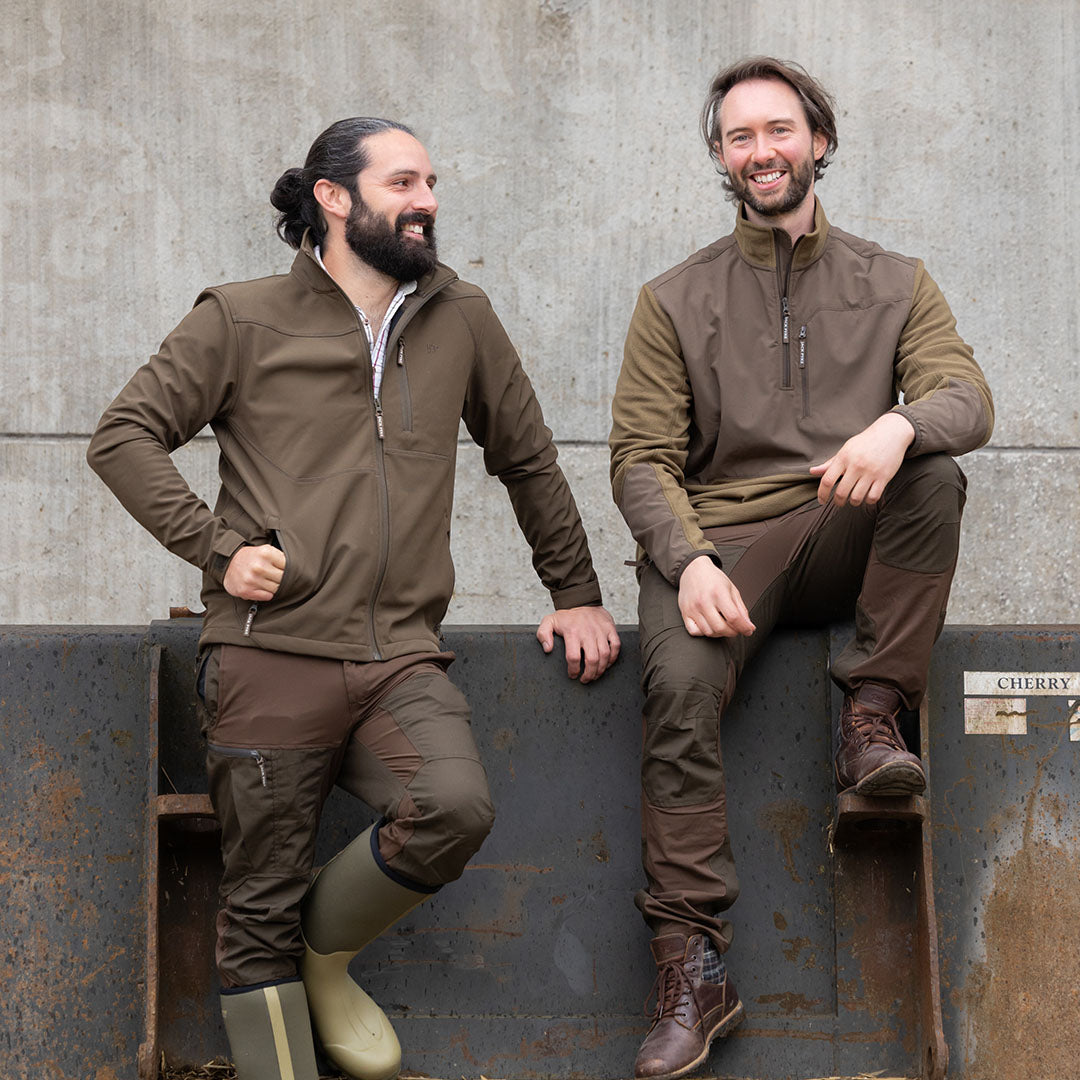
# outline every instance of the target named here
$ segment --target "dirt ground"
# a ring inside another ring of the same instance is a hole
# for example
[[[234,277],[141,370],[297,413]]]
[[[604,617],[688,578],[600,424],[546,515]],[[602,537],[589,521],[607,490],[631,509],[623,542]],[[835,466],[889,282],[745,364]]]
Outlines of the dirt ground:
[[[164,1066],[159,1080],[235,1080],[235,1071],[232,1064],[214,1061],[201,1067],[176,1069]],[[884,1076],[879,1073],[864,1074],[852,1077],[830,1077],[808,1078],[808,1080],[910,1080],[910,1078]],[[398,1080],[433,1080],[433,1078],[421,1078],[404,1072]],[[321,1077],[320,1080],[347,1080],[343,1077],[335,1075]],[[477,1080],[492,1080],[482,1076]],[[459,1080],[467,1080],[463,1076]]]

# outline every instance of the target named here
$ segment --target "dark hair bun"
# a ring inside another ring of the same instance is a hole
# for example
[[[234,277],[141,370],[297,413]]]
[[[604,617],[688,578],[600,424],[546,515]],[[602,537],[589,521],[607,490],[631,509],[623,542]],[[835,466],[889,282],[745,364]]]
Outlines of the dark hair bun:
[[[277,209],[286,214],[292,214],[299,210],[302,204],[303,180],[303,168],[291,168],[281,175],[276,183],[270,197],[271,204]]]

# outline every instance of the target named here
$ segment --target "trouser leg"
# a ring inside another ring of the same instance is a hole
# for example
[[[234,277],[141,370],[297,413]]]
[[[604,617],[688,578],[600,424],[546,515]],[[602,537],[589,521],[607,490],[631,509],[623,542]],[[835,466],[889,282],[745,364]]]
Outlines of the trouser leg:
[[[485,772],[471,731],[470,710],[463,696],[436,663],[425,662],[364,711],[367,718],[355,729],[345,752],[336,783],[345,790],[362,798],[381,815],[375,855],[386,875],[416,890],[431,890],[458,878],[469,859],[477,851],[493,825],[494,813]],[[345,665],[353,700],[364,700],[366,689],[360,681],[363,665]]]
[[[643,671],[642,844],[647,886],[634,899],[655,935],[705,933],[722,952],[731,944],[732,926],[722,915],[738,896],[738,883],[730,841],[720,733],[722,712],[731,700],[740,673],[776,623],[787,599],[787,566],[806,539],[817,514],[800,510],[773,521],[710,530],[709,535],[723,559],[725,571],[739,590],[757,629],[751,638],[701,638],[687,633],[678,608],[678,592],[649,564],[642,570],[639,609]]]
[[[315,839],[325,799],[330,789],[350,722],[341,662],[231,646],[219,646],[210,651],[201,680],[208,715],[205,727],[210,794],[222,831],[223,876],[220,891],[222,904],[217,921],[216,962],[224,988],[259,985],[296,978],[303,947],[299,932],[299,904],[310,882]]]
[[[302,922],[306,948],[302,969],[313,1018],[327,1055],[350,1076],[378,1080],[397,1075],[401,1049],[386,1016],[348,974],[348,965],[358,951],[447,881],[457,878],[490,829],[494,816],[484,772],[471,732],[468,708],[462,696],[436,664],[422,661],[388,689],[370,684],[370,666],[346,664],[346,677],[353,706],[364,718],[352,734],[337,781],[346,790],[359,795],[383,815],[383,819],[336,856],[319,874],[304,901]]]
[[[938,453],[906,460],[887,488],[874,518],[873,538],[855,611],[856,630],[854,639],[832,663],[832,678],[849,694],[863,682],[879,683],[896,688],[908,709],[917,709],[925,692],[932,647],[942,629],[958,553],[960,523],[965,500],[965,477],[952,458]]]

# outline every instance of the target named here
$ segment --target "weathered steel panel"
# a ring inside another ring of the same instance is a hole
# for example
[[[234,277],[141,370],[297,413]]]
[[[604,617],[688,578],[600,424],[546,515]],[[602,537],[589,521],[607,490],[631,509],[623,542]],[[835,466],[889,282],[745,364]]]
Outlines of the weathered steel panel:
[[[1080,748],[1077,707],[1080,697],[1080,635],[1075,628],[958,628],[947,631],[937,646],[930,684],[936,722],[932,726],[934,833],[938,909],[943,957],[942,988],[946,1033],[952,1052],[951,1076],[972,1080],[1014,1080],[1018,1077],[1070,1077],[1080,1074],[1080,875]],[[965,686],[965,672],[1001,673],[999,678],[981,678]],[[983,733],[988,716],[998,724],[998,733]],[[1013,682],[1017,674],[1032,681]]]
[[[404,1044],[406,1068],[433,1075],[568,1076],[625,1076],[648,1024],[643,1009],[655,972],[648,955],[648,933],[631,901],[640,884],[637,784],[640,720],[635,634],[626,635],[626,659],[599,683],[585,688],[566,679],[560,659],[544,657],[530,631],[479,628],[449,632],[446,639],[459,658],[450,672],[474,706],[474,723],[499,815],[495,829],[462,881],[448,887],[364,952],[353,972],[392,1016]],[[838,1011],[834,868],[828,845],[834,800],[831,769],[831,688],[826,673],[828,634],[824,631],[780,634],[746,676],[727,715],[722,735],[742,893],[735,915],[738,937],[729,961],[751,1018],[713,1059],[727,1074],[765,1078],[832,1074],[840,1060],[899,1071],[918,1054],[911,1013],[883,1018],[862,1002],[863,981],[853,978],[844,1008]],[[201,782],[200,771],[183,763],[196,740],[189,682],[194,662],[192,633],[180,624],[153,624],[151,636],[172,658],[162,665],[162,761],[181,791]],[[225,1048],[208,987],[203,1007],[186,990],[174,1008],[163,995],[161,1045],[170,1056],[201,1060]],[[327,859],[372,820],[365,808],[338,791],[328,804],[320,841],[319,859]],[[913,999],[911,962],[892,979],[893,995]],[[903,949],[914,932],[914,915],[897,930]]]
[[[145,792],[146,669],[142,629],[23,627],[0,631],[0,736],[5,752],[0,784],[0,936],[4,943],[0,982],[0,1073],[7,1080],[126,1080],[131,1077],[143,1019],[143,812]]]
[[[560,659],[543,657],[530,631],[474,628],[447,634],[459,658],[451,673],[467,693],[500,814],[494,832],[467,873],[365,951],[354,973],[395,1018],[410,1069],[440,1076],[626,1076],[647,1021],[640,1009],[652,981],[645,928],[631,902],[639,885],[637,762],[640,728],[635,634],[624,635],[625,658],[592,688],[568,682]],[[180,621],[141,629],[0,628],[0,734],[9,753],[0,781],[0,885],[7,895],[0,926],[8,942],[0,987],[0,1076],[134,1080],[137,1047],[145,1035],[143,965],[147,945],[143,861],[147,816],[148,645],[161,645],[161,794],[203,791],[202,756],[191,692],[196,624]],[[767,1080],[861,1072],[916,1076],[920,1066],[916,834],[899,832],[861,850],[829,848],[835,800],[829,763],[834,696],[826,674],[828,633],[781,633],[745,677],[722,730],[741,889],[730,967],[748,1007],[748,1020],[709,1060],[714,1074]],[[947,629],[935,653],[930,692],[931,808],[950,1076],[975,1080],[1072,1074],[1077,1056],[1077,845],[1076,755],[1080,738],[1076,700],[1057,683],[997,686],[964,671],[1059,679],[1080,670],[1080,650],[1074,630]],[[218,861],[212,824],[160,818],[161,1045],[172,1058],[202,1061],[225,1051],[210,952]],[[371,819],[352,799],[335,792],[328,806],[319,854],[326,859]]]

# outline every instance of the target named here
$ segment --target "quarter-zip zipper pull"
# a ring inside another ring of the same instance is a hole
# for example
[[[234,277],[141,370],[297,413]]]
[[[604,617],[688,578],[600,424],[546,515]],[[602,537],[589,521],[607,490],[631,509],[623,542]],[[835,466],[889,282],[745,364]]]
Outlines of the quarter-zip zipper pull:
[[[788,299],[785,295],[782,299],[782,340],[786,345],[789,341],[789,306]]]
[[[384,440],[384,425],[381,399],[376,398],[375,402],[377,429],[378,439]]]
[[[245,637],[250,636],[250,634],[254,618],[257,613],[259,606],[257,602],[250,605],[247,616],[243,633]]]

